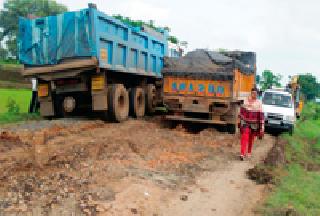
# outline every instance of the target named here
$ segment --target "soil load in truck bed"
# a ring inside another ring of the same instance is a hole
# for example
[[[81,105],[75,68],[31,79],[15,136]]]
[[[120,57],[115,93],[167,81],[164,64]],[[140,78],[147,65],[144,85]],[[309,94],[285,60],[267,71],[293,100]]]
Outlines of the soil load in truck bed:
[[[246,57],[244,52],[239,52],[235,51],[231,52],[221,52],[209,51],[202,49],[198,49],[187,53],[184,57],[178,58],[165,58],[164,67],[162,72],[167,75],[175,75],[180,76],[187,75],[198,76],[202,76],[206,74],[209,76],[215,74],[216,76],[221,75],[223,76],[218,78],[218,79],[226,76],[232,79],[233,73],[233,69],[236,67],[241,69],[244,73],[249,74],[254,72],[255,62],[250,61],[250,59]]]

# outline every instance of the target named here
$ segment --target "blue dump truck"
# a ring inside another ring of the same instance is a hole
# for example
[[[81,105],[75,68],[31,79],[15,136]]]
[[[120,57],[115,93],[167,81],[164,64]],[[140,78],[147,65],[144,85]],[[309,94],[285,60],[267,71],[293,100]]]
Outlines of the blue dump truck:
[[[168,52],[168,33],[164,30],[156,30],[146,27],[134,27],[127,25],[120,21],[97,10],[96,6],[91,4],[87,9],[50,16],[32,19],[19,18],[18,50],[20,63],[24,64],[23,77],[38,78],[38,93],[41,115],[45,117],[61,117],[74,113],[82,113],[90,111],[101,113],[105,118],[120,122],[126,120],[129,114],[136,117],[141,117],[148,113],[154,112],[155,106],[161,99],[161,83],[162,77],[161,70],[163,66],[164,58]]]

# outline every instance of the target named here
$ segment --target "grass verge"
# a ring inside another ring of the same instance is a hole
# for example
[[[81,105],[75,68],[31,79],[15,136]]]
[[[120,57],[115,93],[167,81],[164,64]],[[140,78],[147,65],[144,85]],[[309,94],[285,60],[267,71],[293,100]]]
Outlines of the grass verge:
[[[308,104],[304,110],[301,119],[297,122],[296,129],[292,137],[286,134],[279,138],[286,141],[285,150],[285,162],[283,166],[279,167],[273,167],[273,173],[276,173],[275,179],[275,187],[259,211],[264,215],[320,215],[320,115],[320,106],[315,104]]]
[[[31,97],[31,90],[21,89],[0,89],[0,125],[17,122],[31,120],[36,120],[41,119],[40,115],[38,114],[29,114],[28,111],[29,106]]]
[[[20,109],[20,113],[27,113],[28,111],[29,106],[31,97],[31,90],[21,89],[0,89],[0,114],[6,113],[8,108],[7,107],[8,102],[9,98],[13,99],[16,102]]]
[[[40,115],[36,113],[35,114],[23,113],[3,113],[1,114],[0,115],[0,125],[6,124],[19,122],[24,121],[33,120],[37,120],[41,119]]]

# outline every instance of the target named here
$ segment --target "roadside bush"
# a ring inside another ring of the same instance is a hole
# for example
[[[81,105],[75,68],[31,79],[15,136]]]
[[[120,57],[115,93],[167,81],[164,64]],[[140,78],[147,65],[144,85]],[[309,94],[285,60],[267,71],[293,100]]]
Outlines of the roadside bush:
[[[10,97],[9,97],[7,101],[7,106],[6,104],[7,110],[7,112],[12,114],[16,114],[20,113],[20,107],[15,100]]]

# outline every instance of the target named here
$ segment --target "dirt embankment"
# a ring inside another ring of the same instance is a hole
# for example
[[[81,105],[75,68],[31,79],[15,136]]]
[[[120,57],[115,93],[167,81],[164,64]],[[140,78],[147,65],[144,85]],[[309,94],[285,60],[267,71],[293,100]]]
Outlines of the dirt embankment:
[[[21,74],[21,68],[19,67],[5,67],[1,65],[0,66],[0,87],[3,88],[31,88],[31,82],[23,77]]]
[[[249,178],[255,181],[259,184],[262,184],[275,183],[275,177],[274,168],[282,166],[286,163],[285,158],[285,145],[288,144],[286,140],[281,139],[281,137],[276,137],[275,142],[275,144],[268,153],[266,157],[263,162],[248,170],[247,174],[248,174]]]

